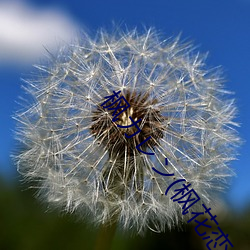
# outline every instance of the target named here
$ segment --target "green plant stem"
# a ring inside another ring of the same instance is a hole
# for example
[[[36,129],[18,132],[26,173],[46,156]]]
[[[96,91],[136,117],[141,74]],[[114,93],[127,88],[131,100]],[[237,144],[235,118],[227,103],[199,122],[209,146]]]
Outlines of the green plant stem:
[[[94,250],[110,250],[111,248],[112,243],[116,230],[117,222],[113,222],[110,226],[110,224],[104,224],[100,226],[99,231],[97,235],[96,244]]]

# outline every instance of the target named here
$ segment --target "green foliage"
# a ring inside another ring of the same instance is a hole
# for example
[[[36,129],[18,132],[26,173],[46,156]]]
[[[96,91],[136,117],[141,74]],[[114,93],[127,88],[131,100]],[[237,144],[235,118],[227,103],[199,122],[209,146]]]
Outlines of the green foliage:
[[[94,247],[97,233],[97,229],[76,220],[75,216],[69,215],[58,216],[58,212],[47,211],[38,200],[34,199],[34,192],[26,188],[25,185],[7,185],[0,181],[0,250],[51,250],[59,249],[64,250],[81,249],[92,250]],[[130,235],[122,233],[118,230],[113,241],[112,250],[126,250],[155,249],[159,248],[166,249],[190,249],[194,250],[207,249],[201,238],[194,231],[195,224],[191,222],[191,225],[184,225],[182,229],[174,229],[170,232],[160,234],[149,232],[143,237]],[[226,217],[223,221],[223,216],[218,215],[218,220],[222,229],[229,235],[235,249],[239,250],[248,249],[250,242],[250,210],[246,209],[244,213],[239,215],[235,212]],[[22,190],[16,188],[21,186]]]

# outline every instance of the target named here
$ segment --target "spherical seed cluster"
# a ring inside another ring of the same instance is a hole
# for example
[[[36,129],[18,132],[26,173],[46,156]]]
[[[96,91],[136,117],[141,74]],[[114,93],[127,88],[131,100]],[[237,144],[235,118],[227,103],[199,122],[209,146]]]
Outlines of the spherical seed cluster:
[[[85,35],[81,41],[61,51],[57,58],[53,58],[49,66],[37,66],[40,70],[40,76],[35,80],[27,81],[26,90],[33,97],[32,102],[15,116],[19,122],[18,137],[24,149],[16,158],[18,169],[27,179],[37,180],[38,193],[42,199],[64,210],[86,215],[98,224],[118,220],[120,226],[125,229],[135,228],[139,233],[148,228],[162,232],[166,226],[175,226],[180,221],[188,219],[191,211],[199,206],[191,209],[188,215],[181,216],[182,205],[169,199],[174,193],[174,187],[170,195],[165,196],[166,189],[175,179],[185,178],[202,199],[208,204],[215,199],[215,191],[223,189],[228,177],[233,174],[227,163],[234,158],[235,148],[239,139],[233,127],[238,124],[233,122],[235,111],[234,102],[228,97],[228,93],[222,89],[222,81],[217,70],[205,70],[203,57],[195,52],[191,44],[181,44],[178,38],[161,41],[155,30],[149,29],[143,35],[135,31],[110,34],[102,30],[94,40]],[[112,111],[100,105],[113,91],[121,91],[120,95],[128,101],[131,107],[119,115],[116,122],[112,121]],[[131,124],[130,116],[136,121],[141,119],[138,125],[142,131],[129,139],[124,135],[133,135],[136,131],[135,127],[121,128],[117,125],[127,126]],[[139,152],[136,147],[148,136],[152,137],[142,147],[143,151],[154,152],[154,156]],[[175,177],[164,177],[153,171],[153,167],[164,173],[174,173]],[[169,160],[165,166],[165,158]]]

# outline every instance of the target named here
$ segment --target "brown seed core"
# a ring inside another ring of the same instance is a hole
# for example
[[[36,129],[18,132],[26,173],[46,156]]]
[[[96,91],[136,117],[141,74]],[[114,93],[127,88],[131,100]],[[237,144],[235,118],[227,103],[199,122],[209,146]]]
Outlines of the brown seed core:
[[[113,122],[112,118],[122,110],[120,109],[113,115],[114,110],[108,110],[108,108],[103,108],[101,105],[105,100],[99,105],[93,115],[92,121],[91,132],[98,140],[98,142],[107,148],[109,152],[109,156],[111,160],[117,157],[121,159],[125,157],[138,155],[142,153],[135,148],[137,146],[150,136],[152,137],[142,145],[140,149],[147,152],[152,152],[153,148],[163,136],[164,127],[163,122],[165,118],[160,114],[160,108],[154,108],[158,102],[156,98],[150,98],[148,93],[143,94],[127,91],[118,95],[124,97],[130,105],[128,109],[120,114],[117,121]],[[125,136],[125,132],[128,136],[132,135],[138,131],[135,125],[128,128],[120,128],[116,125],[127,126],[132,124],[130,117],[135,121],[141,119],[141,121],[137,123],[141,131],[132,137],[128,138]],[[118,101],[110,107],[114,108],[118,106]],[[125,102],[122,98],[120,106],[125,105]],[[113,102],[109,101],[103,107],[110,105]]]

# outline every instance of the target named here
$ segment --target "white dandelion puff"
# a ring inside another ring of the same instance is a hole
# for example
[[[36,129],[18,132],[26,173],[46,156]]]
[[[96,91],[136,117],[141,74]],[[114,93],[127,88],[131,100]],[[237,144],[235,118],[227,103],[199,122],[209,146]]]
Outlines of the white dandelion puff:
[[[223,90],[223,81],[218,70],[207,70],[204,63],[204,56],[195,51],[191,44],[179,42],[179,38],[163,40],[152,28],[141,34],[135,30],[110,34],[102,29],[94,40],[85,34],[79,42],[64,49],[45,66],[37,66],[41,76],[26,81],[26,90],[33,99],[14,117],[18,120],[19,128],[17,134],[24,150],[15,157],[19,171],[27,180],[36,180],[36,187],[41,198],[64,211],[75,212],[92,219],[95,223],[106,223],[116,219],[121,228],[128,229],[133,228],[142,233],[147,228],[158,231],[164,231],[165,227],[171,227],[190,217],[181,215],[181,205],[165,195],[165,191],[175,178],[183,178],[189,182],[203,201],[210,205],[215,198],[216,191],[224,190],[228,179],[233,173],[228,164],[235,156],[235,149],[239,141],[235,126],[234,118],[236,113],[234,102],[227,91]],[[128,102],[131,107],[118,116],[116,122],[112,121],[112,111],[101,106],[107,96],[112,95],[113,91],[119,92]],[[133,127],[121,128],[117,125],[126,126],[131,124],[130,116],[138,123],[141,132],[128,139],[124,134],[133,135],[136,131]],[[155,153],[150,155],[141,152],[135,147],[151,136],[142,146],[143,151]],[[174,173],[175,177],[164,177],[153,171],[153,167],[159,171],[170,174]],[[168,158],[168,166],[164,163]]]

